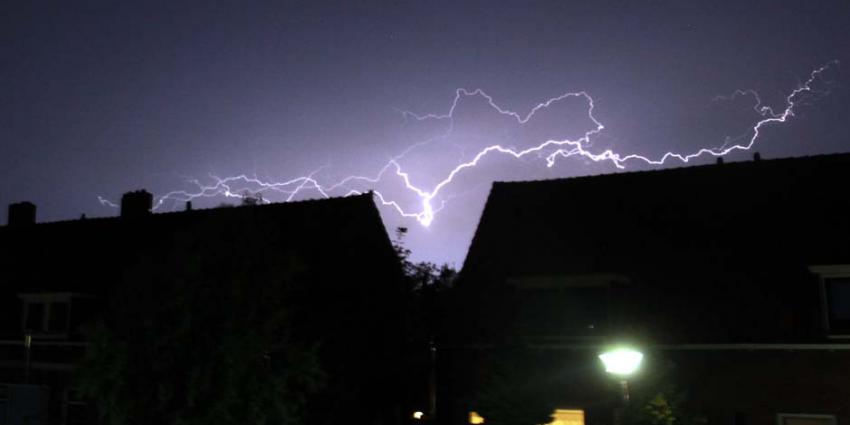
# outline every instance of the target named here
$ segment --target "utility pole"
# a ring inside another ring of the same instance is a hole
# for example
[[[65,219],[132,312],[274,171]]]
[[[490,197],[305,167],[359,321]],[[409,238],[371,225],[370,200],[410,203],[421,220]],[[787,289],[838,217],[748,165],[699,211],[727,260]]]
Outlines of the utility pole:
[[[437,386],[436,363],[437,349],[433,338],[429,343],[429,361],[430,365],[429,382],[429,416],[431,424],[436,422],[437,408]]]

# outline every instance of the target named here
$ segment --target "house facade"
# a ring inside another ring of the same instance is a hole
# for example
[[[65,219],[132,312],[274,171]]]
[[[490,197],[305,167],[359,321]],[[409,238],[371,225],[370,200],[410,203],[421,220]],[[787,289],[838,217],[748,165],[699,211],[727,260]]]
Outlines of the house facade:
[[[96,409],[76,391],[74,372],[89,346],[84,334],[85,325],[123,306],[115,304],[114,293],[129,282],[142,283],[145,279],[190,272],[219,280],[266,279],[273,285],[277,271],[291,273],[287,265],[296,262],[300,287],[296,332],[321,342],[318,354],[329,388],[350,388],[352,395],[345,400],[329,400],[320,392],[310,404],[312,421],[331,421],[352,415],[392,423],[397,422],[402,402],[391,389],[402,349],[404,292],[400,264],[370,194],[323,200],[193,210],[188,203],[185,211],[153,214],[151,194],[142,191],[125,194],[119,217],[37,223],[34,204],[22,203],[10,206],[8,225],[0,229],[0,425],[36,424],[77,425],[97,423]]]
[[[541,181],[494,184],[462,270],[454,298],[453,316],[440,344],[440,414],[447,424],[488,420],[481,410],[499,411],[495,390],[500,362],[512,364],[507,375],[517,398],[527,389],[530,399],[544,399],[561,413],[561,424],[605,424],[624,420],[621,415],[662,393],[664,403],[675,404],[678,423],[690,421],[723,424],[826,424],[850,421],[850,355],[850,199],[843,188],[850,179],[850,154],[753,161]],[[625,345],[639,348],[645,356],[640,370],[627,380],[632,400],[623,405],[622,380],[605,373],[597,356],[608,348]]]

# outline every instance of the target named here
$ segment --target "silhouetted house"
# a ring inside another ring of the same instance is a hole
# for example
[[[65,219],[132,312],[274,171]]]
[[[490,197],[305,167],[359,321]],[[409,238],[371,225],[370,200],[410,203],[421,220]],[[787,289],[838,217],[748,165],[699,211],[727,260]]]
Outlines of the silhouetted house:
[[[550,399],[578,423],[610,423],[620,395],[617,379],[606,375],[596,355],[612,344],[624,343],[641,347],[646,355],[643,368],[631,381],[633,398],[663,376],[687,393],[689,408],[717,424],[818,424],[850,422],[850,195],[850,154],[744,162],[541,181],[494,184],[460,276],[456,312],[439,351],[440,383],[438,395],[440,416],[453,423],[466,423],[468,412],[480,409],[479,395],[488,390],[483,368],[502,347],[519,347],[524,353],[513,367],[528,376],[521,384]]]
[[[309,324],[301,331],[313,333],[323,340],[320,357],[333,386],[336,378],[352,388],[348,400],[336,400],[317,413],[326,420],[343,417],[371,418],[388,412],[377,412],[363,397],[375,397],[377,390],[394,391],[379,380],[383,373],[369,366],[382,362],[390,371],[402,333],[402,277],[399,262],[370,194],[322,200],[151,214],[152,198],[146,191],[125,194],[119,217],[35,223],[35,206],[27,202],[10,206],[8,226],[0,227],[0,424],[25,423],[21,416],[29,416],[29,424],[82,424],[91,419],[83,401],[75,396],[72,371],[86,348],[79,326],[104,311],[111,293],[138,272],[179,273],[183,266],[167,256],[177,244],[190,247],[188,254],[211,255],[221,260],[213,273],[228,275],[232,265],[248,261],[260,276],[265,276],[296,258],[307,293],[301,300],[299,322]],[[46,411],[39,406],[41,393],[49,394]],[[381,401],[389,408],[394,407],[391,394]],[[32,335],[29,351],[25,342],[27,332]],[[186,255],[187,268],[193,256]]]

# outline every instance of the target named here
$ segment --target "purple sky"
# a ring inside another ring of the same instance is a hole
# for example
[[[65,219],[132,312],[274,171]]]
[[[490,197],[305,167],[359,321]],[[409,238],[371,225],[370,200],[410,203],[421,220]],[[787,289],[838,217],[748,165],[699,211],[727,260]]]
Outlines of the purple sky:
[[[777,114],[785,109],[784,99],[819,67],[831,64],[811,85],[812,91],[801,94],[787,123],[765,123],[754,148],[767,158],[848,151],[848,85],[850,1],[773,1],[697,2],[676,0],[604,2],[341,2],[161,2],[13,2],[0,13],[0,173],[0,204],[28,200],[37,203],[39,222],[117,214],[117,210],[101,205],[98,196],[116,202],[124,191],[146,188],[159,196],[175,191],[197,192],[197,184],[215,185],[216,179],[243,174],[269,184],[311,174],[325,188],[350,175],[375,177],[390,159],[419,144],[396,162],[415,186],[428,193],[456,167],[490,145],[522,151],[549,140],[575,140],[595,129],[585,97],[570,97],[539,110],[524,124],[495,110],[481,95],[460,99],[451,120],[419,120],[400,111],[421,115],[449,113],[458,88],[483,89],[499,107],[525,116],[540,102],[570,92],[585,92],[594,99],[593,116],[606,127],[579,145],[592,155],[610,149],[621,155],[637,154],[658,160],[666,151],[688,154],[707,148],[748,142],[759,119],[752,94],[721,100],[738,89],[754,89]],[[559,158],[552,167],[545,166],[551,147],[519,159],[495,152],[455,176],[430,203],[444,206],[427,228],[387,207],[381,211],[388,228],[410,227],[407,243],[417,259],[461,264],[492,181],[552,178],[619,171],[611,161],[596,163],[586,157]],[[374,188],[408,212],[422,211],[422,196],[406,189],[392,167],[377,184],[357,180],[329,194]],[[239,201],[220,196],[193,201],[199,207]],[[308,183],[294,199],[321,197]],[[726,161],[748,160],[752,154],[735,150]],[[638,161],[627,161],[625,171],[653,168]],[[286,200],[286,194],[268,190],[263,196],[272,201]],[[160,210],[184,207],[181,201],[165,199]],[[233,191],[260,186],[234,181]],[[708,154],[693,163],[714,162]]]

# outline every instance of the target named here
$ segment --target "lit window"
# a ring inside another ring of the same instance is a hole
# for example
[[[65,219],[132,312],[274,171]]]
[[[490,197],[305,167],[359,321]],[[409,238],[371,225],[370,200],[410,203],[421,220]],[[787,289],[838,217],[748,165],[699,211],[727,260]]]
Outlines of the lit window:
[[[584,411],[577,409],[556,409],[551,415],[553,421],[546,425],[584,425]],[[469,414],[468,424],[485,424],[485,419],[476,412],[472,410]]]
[[[584,425],[584,411],[577,409],[556,409],[552,416],[554,420],[547,425]]]

